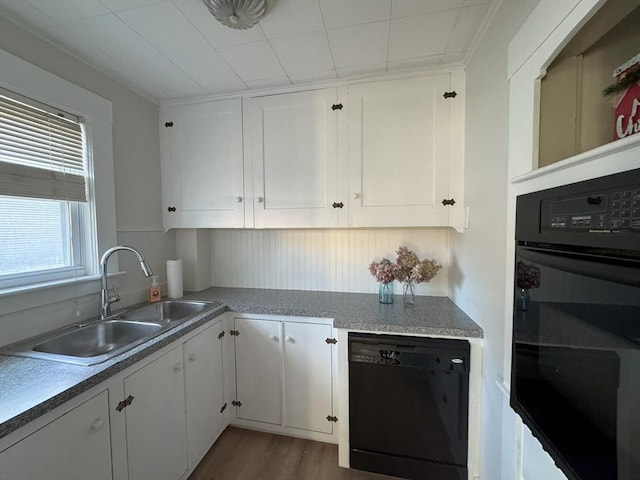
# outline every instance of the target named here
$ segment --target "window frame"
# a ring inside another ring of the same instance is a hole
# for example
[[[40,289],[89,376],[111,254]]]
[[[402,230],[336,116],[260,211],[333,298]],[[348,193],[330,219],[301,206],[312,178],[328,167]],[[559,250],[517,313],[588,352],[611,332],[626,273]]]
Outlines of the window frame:
[[[86,202],[77,202],[67,200],[47,199],[58,202],[61,209],[62,230],[63,234],[62,245],[64,251],[70,252],[67,256],[69,264],[62,267],[47,268],[4,275],[0,274],[0,292],[9,289],[13,290],[28,289],[42,285],[82,278],[97,273],[95,253],[97,246],[97,225],[95,221],[95,215],[90,214],[96,207],[91,203],[95,200],[92,161],[93,157],[90,145],[90,138],[83,117],[12,91],[8,89],[0,87],[0,93],[11,100],[48,113],[54,115],[60,115],[67,119],[71,118],[79,126],[82,135],[83,161],[85,168],[84,179],[86,195]],[[29,200],[31,198],[14,195],[2,195],[6,198],[12,198]],[[44,198],[39,200],[48,200]]]
[[[81,87],[24,60],[0,48],[0,86],[21,95],[81,117],[85,119],[89,180],[93,182],[93,192],[88,192],[90,209],[87,217],[96,225],[97,245],[85,245],[87,258],[91,259],[84,277],[73,278],[0,290],[0,316],[16,319],[29,320],[34,315],[51,311],[52,305],[70,302],[79,306],[95,303],[93,295],[100,292],[99,261],[98,252],[104,251],[117,244],[113,148],[113,114],[111,101],[97,95]],[[110,263],[110,272],[119,272],[118,259],[114,258]]]

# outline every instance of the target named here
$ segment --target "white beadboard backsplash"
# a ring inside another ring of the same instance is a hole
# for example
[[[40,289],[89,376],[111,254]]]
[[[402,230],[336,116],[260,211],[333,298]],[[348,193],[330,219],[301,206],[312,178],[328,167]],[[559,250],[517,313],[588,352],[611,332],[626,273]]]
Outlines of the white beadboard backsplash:
[[[397,248],[403,244],[415,251],[420,259],[433,258],[442,264],[443,268],[431,282],[418,284],[416,295],[448,296],[448,229],[420,229],[386,229],[286,230],[210,230],[212,280],[213,286],[253,288],[376,293],[378,285],[368,271],[368,266],[372,260],[378,261],[385,257],[395,261]],[[402,294],[402,287],[396,281],[395,294]]]

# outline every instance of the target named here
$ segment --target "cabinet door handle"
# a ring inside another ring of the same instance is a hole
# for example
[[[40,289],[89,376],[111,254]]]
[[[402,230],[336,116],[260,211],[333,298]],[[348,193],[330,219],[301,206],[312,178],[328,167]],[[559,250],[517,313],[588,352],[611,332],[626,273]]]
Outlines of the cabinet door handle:
[[[277,336],[272,334],[272,335],[269,336],[269,339],[275,342],[279,341]]]
[[[262,197],[257,197],[256,200],[257,203],[262,203],[264,202],[264,198]]]
[[[176,212],[176,207],[174,206],[170,206],[167,208],[168,212],[172,212],[170,213]]]
[[[104,422],[102,418],[96,418],[92,423],[90,427],[92,431],[97,431],[101,429],[104,424]]]
[[[295,339],[294,338],[290,336],[286,336],[285,339],[286,342],[291,343],[295,343]]]
[[[243,197],[239,196],[236,196],[235,199],[234,199],[236,203],[241,203],[243,201]]]
[[[188,357],[188,361],[193,362],[197,359],[197,354],[193,353],[191,353]]]
[[[179,372],[183,370],[183,364],[180,362],[174,365],[174,370],[175,372]]]

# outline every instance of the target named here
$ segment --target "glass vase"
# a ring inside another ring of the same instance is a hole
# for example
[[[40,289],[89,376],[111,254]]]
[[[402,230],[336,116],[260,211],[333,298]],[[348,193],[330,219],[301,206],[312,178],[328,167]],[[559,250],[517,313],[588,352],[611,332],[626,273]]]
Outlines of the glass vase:
[[[384,304],[392,304],[394,300],[394,292],[393,283],[392,282],[388,283],[379,283],[379,303]]]
[[[528,289],[522,288],[517,288],[515,297],[516,307],[516,311],[526,311],[528,307],[529,298],[530,300]]]
[[[405,306],[415,306],[415,292],[414,290],[415,286],[413,282],[404,282],[403,285],[403,301]]]

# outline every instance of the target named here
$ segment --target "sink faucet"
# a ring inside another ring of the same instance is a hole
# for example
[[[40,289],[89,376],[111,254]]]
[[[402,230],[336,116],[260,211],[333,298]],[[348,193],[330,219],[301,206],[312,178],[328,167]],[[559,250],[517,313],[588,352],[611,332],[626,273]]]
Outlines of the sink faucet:
[[[110,256],[117,251],[130,251],[136,255],[140,263],[141,268],[145,276],[148,277],[152,275],[152,270],[145,260],[142,254],[137,250],[129,246],[122,245],[109,248],[102,256],[100,261],[101,277],[101,300],[100,315],[102,320],[111,314],[111,303],[119,302],[120,298],[117,294],[110,297],[107,284],[107,263]]]

